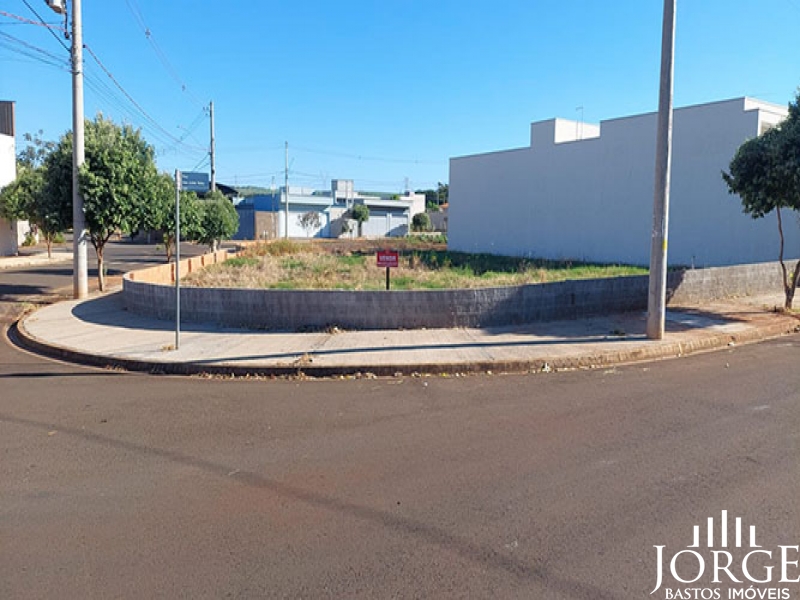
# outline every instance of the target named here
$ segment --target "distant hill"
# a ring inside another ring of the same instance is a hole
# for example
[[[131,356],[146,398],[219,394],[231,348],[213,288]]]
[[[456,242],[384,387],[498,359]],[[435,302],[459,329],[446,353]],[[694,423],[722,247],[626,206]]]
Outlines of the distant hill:
[[[271,194],[270,188],[255,186],[235,186],[235,188],[239,193],[243,197],[249,197],[257,195]]]

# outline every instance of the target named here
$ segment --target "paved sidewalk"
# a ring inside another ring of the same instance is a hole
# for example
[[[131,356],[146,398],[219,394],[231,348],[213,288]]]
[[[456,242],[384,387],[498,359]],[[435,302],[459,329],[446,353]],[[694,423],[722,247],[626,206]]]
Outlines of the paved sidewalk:
[[[73,255],[69,250],[61,248],[53,248],[52,253],[52,257],[48,257],[47,252],[36,251],[28,253],[23,253],[17,256],[0,256],[0,271],[7,269],[15,269],[36,266],[41,266],[53,264],[58,264],[72,261]]]
[[[357,373],[383,375],[424,373],[509,372],[533,372],[570,368],[593,368],[638,361],[673,357],[774,337],[800,330],[800,319],[775,313],[771,308],[782,305],[782,295],[743,299],[668,311],[667,337],[661,341],[650,341],[645,338],[645,314],[637,313],[486,329],[448,329],[298,333],[279,333],[217,327],[209,325],[183,324],[180,349],[175,350],[174,323],[135,315],[123,309],[121,291],[83,301],[65,301],[38,310],[21,321],[16,334],[22,345],[50,355],[89,364],[171,373],[218,373],[275,375],[298,374],[325,376]]]

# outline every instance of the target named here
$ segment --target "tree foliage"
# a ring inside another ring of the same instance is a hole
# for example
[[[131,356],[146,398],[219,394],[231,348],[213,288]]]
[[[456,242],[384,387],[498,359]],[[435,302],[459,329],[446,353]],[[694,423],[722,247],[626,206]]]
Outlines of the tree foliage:
[[[103,254],[106,243],[115,232],[128,233],[139,230],[159,230],[163,232],[168,262],[173,252],[175,236],[175,182],[169,174],[158,174],[154,159],[154,151],[138,131],[127,125],[120,126],[98,114],[94,121],[85,120],[85,161],[78,178],[84,201],[84,213],[89,239],[96,251],[100,289],[105,290],[105,272]],[[28,145],[18,155],[18,178],[0,193],[0,215],[14,219],[26,218],[39,227],[49,245],[55,236],[68,228],[72,223],[73,145],[73,132],[67,132],[55,143],[44,141],[41,130],[35,135],[27,134],[23,138]],[[230,238],[238,229],[238,215],[229,201],[221,193],[210,194],[208,199],[202,203],[193,192],[181,192],[181,238],[215,245],[220,240]]]
[[[780,241],[779,250],[779,260],[782,267],[786,309],[791,308],[800,273],[800,259],[791,271],[784,262],[784,237],[782,209],[797,211],[800,218],[800,93],[789,106],[789,115],[787,120],[758,137],[746,141],[737,150],[729,166],[729,172],[721,174],[731,194],[738,194],[742,203],[743,211],[754,219],[763,218],[774,210],[776,214]]]
[[[412,219],[412,230],[416,232],[425,232],[431,230],[431,219],[427,213],[416,213]]]
[[[131,223],[131,231],[162,231],[165,253],[167,262],[171,262],[175,247],[176,233],[175,216],[176,188],[174,179],[169,173],[159,173],[153,183],[151,196],[144,202],[137,203]],[[195,241],[199,237],[201,216],[199,200],[195,193],[182,190],[180,194],[180,235],[182,241]]]
[[[23,134],[23,139],[25,146],[17,153],[17,165],[31,168],[35,168],[41,166],[46,158],[52,151],[56,147],[54,142],[42,139],[44,134],[43,130],[39,130],[36,134],[27,133]]]
[[[52,142],[44,140],[42,130],[34,134],[27,133],[22,136],[26,146],[17,153],[17,178],[0,192],[0,216],[10,220],[28,220],[33,228],[38,229],[47,246],[48,256],[51,256],[52,244],[55,238],[70,226],[72,217],[71,199],[66,202],[47,193],[45,182],[46,168],[43,164],[56,145]]]
[[[105,289],[105,269],[103,254],[106,243],[115,232],[130,232],[137,219],[140,203],[147,201],[152,197],[157,175],[153,148],[145,141],[140,132],[127,125],[119,126],[99,114],[95,120],[85,122],[85,161],[79,173],[79,183],[84,201],[84,213],[89,239],[96,251],[98,267],[98,278],[101,291]],[[46,173],[46,192],[62,200],[71,202],[72,188],[72,157],[73,135],[69,132],[61,138],[45,161]]]
[[[426,210],[431,211],[440,210],[441,205],[447,204],[449,201],[449,184],[438,182],[437,189],[417,190],[416,193],[424,193],[426,201]]]
[[[36,169],[20,166],[15,180],[0,190],[0,217],[10,220],[22,220],[28,218],[30,207],[36,202],[38,197],[42,194],[43,188],[42,172]]]
[[[350,211],[351,216],[353,220],[357,221],[358,233],[358,237],[362,237],[362,227],[363,223],[369,219],[369,208],[364,204],[355,204]]]
[[[438,182],[437,187],[437,199],[439,206],[449,203],[449,184]]]
[[[196,237],[197,241],[210,246],[215,251],[220,241],[229,239],[238,231],[239,221],[239,216],[231,201],[218,191],[214,191],[207,194],[204,200],[199,202],[200,212],[199,227]]]

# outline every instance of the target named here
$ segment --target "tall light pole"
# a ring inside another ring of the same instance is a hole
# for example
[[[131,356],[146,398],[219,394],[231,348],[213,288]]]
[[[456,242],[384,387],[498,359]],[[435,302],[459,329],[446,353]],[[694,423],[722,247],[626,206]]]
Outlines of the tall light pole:
[[[658,122],[656,146],[653,223],[652,228],[647,322],[646,327],[647,338],[656,340],[664,338],[665,326],[667,264],[669,201],[671,166],[673,111],[673,91],[675,10],[676,0],[664,0]]]
[[[84,130],[83,58],[81,0],[72,0],[72,24],[71,47],[73,118],[73,171],[72,175],[73,229],[73,293],[75,299],[85,299],[88,295],[87,240],[88,234],[86,230],[83,198],[80,192],[78,178],[79,170],[85,159]],[[65,13],[65,0],[46,0],[49,7],[57,13],[61,14]]]

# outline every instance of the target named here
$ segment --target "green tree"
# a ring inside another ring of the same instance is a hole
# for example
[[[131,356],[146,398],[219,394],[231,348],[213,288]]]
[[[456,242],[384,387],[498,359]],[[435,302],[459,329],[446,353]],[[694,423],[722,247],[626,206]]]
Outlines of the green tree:
[[[71,203],[62,203],[60,199],[45,192],[45,171],[43,167],[30,167],[20,162],[17,178],[0,192],[0,216],[9,220],[28,220],[32,226],[37,227],[47,246],[48,257],[52,257],[52,244],[55,238],[70,226],[72,217],[71,208]]]
[[[200,225],[196,237],[197,241],[210,246],[212,250],[216,250],[220,241],[229,239],[238,231],[239,221],[239,216],[231,201],[217,190],[206,195],[205,199],[199,202],[200,210]]]
[[[369,219],[369,208],[364,204],[355,204],[350,211],[352,219],[357,222],[358,232],[358,237],[362,236],[363,223]]]
[[[135,208],[135,213],[131,222],[131,231],[162,231],[166,260],[170,262],[174,253],[176,233],[175,222],[175,203],[176,197],[175,182],[172,176],[166,172],[157,175],[152,187],[152,194],[148,201],[139,203]],[[200,212],[199,199],[194,192],[181,191],[180,210],[181,239],[185,241],[196,240],[200,230]]]
[[[430,189],[425,190],[419,189],[414,192],[420,194],[424,194],[425,196],[426,207],[430,207],[429,210],[438,210],[438,198],[436,190]]]
[[[105,291],[105,266],[103,256],[106,243],[115,232],[129,232],[136,221],[139,203],[150,201],[153,195],[153,187],[157,179],[153,148],[145,141],[140,132],[127,125],[119,126],[99,114],[95,120],[85,122],[85,161],[79,173],[79,183],[84,200],[84,210],[89,239],[96,251],[100,291]],[[68,132],[59,141],[45,160],[46,174],[46,192],[57,198],[72,200],[72,133]]]
[[[55,144],[42,138],[44,132],[41,130],[34,134],[27,133],[22,136],[26,146],[17,153],[17,177],[14,182],[5,187],[0,195],[0,215],[9,220],[28,220],[41,234],[47,246],[48,257],[52,256],[52,244],[55,238],[71,225],[71,201],[63,203],[45,192],[45,169],[43,164],[48,155],[53,151]]]
[[[20,166],[17,171],[17,176],[15,180],[0,190],[0,217],[10,220],[20,220],[27,219],[30,206],[36,201],[36,197],[42,194],[43,188],[42,170]]]
[[[436,191],[437,197],[437,201],[440,206],[449,202],[449,184],[438,182]]]
[[[788,209],[797,212],[800,219],[800,93],[789,107],[789,115],[787,120],[758,137],[746,141],[739,147],[730,164],[728,172],[722,174],[730,193],[739,195],[745,213],[756,219],[763,218],[774,210],[776,214],[779,237],[779,260],[782,270],[786,309],[791,309],[800,274],[800,259],[791,270],[784,261],[784,235],[782,209]]]
[[[22,138],[26,145],[17,153],[17,164],[23,166],[30,168],[35,168],[41,166],[48,155],[52,152],[55,147],[55,142],[43,140],[43,130],[39,130],[36,134],[24,133]]]
[[[449,203],[449,184],[438,182],[436,189],[418,190],[415,193],[425,193],[426,209],[431,212],[439,210],[439,207],[443,204]]]
[[[431,227],[431,219],[427,213],[416,213],[412,219],[412,230],[416,232],[425,232],[430,231]]]

